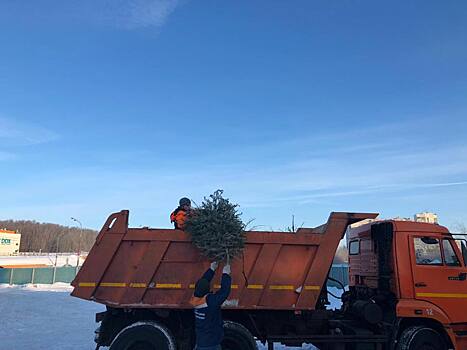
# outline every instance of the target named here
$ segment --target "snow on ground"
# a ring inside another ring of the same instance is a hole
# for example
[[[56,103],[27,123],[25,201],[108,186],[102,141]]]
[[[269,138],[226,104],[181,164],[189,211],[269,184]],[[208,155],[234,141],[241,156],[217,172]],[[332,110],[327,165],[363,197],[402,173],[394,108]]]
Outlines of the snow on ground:
[[[71,293],[73,287],[68,283],[58,282],[54,284],[36,284],[16,285],[0,284],[0,291],[7,289],[12,290],[31,291],[35,291],[58,292],[67,292]]]
[[[69,253],[59,253],[58,255],[51,253],[47,253],[49,254],[33,255],[4,256],[0,256],[0,266],[9,265],[44,265],[53,266],[57,263],[57,266],[64,266],[68,265],[72,266],[76,266],[77,260],[77,254]],[[80,266],[84,262],[85,256],[81,255],[80,258]]]
[[[47,349],[54,350],[78,350],[95,349],[93,338],[96,325],[94,321],[94,314],[105,310],[105,306],[75,298],[70,296],[71,287],[62,283],[48,286],[43,285],[9,286],[0,288],[0,313],[3,323],[0,329],[0,350],[16,349],[35,350]]]
[[[341,306],[341,300],[332,296],[332,295],[328,293],[328,299],[330,303],[331,304],[327,306],[327,309],[334,310],[339,309]],[[340,288],[332,287],[328,287],[328,291],[338,297],[341,297],[343,290]],[[348,287],[346,287],[346,290],[348,290]]]
[[[56,283],[52,285],[32,284],[21,286],[0,285],[0,314],[3,321],[3,327],[0,327],[0,350],[39,350],[43,349],[52,350],[78,350],[95,349],[94,336],[94,331],[97,325],[94,321],[95,313],[105,311],[105,307],[99,304],[72,297],[68,294],[72,291],[71,285],[64,283]],[[275,343],[275,350],[290,350],[295,349],[312,350],[317,348],[310,345],[304,345],[300,348],[294,347],[287,347]],[[331,304],[328,308],[337,308],[341,305],[338,299],[330,297]],[[342,292],[338,289],[331,287],[329,291],[339,296]],[[265,346],[259,344],[258,349],[267,350]]]

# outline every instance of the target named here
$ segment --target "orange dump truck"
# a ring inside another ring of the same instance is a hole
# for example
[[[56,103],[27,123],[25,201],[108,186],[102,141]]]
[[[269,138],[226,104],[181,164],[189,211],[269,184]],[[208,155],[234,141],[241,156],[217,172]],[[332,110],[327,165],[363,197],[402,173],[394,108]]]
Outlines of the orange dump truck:
[[[271,350],[275,341],[292,346],[310,343],[321,349],[348,350],[384,349],[427,350],[467,349],[467,252],[465,239],[455,240],[446,228],[438,225],[396,221],[377,221],[365,223],[348,231],[350,289],[342,295],[341,310],[327,310],[328,296],[326,285],[334,254],[349,225],[376,218],[377,214],[353,213],[331,213],[327,223],[315,228],[301,228],[296,233],[276,232],[248,232],[244,254],[232,264],[232,293],[224,304],[225,334],[222,348],[230,350],[256,350],[256,340],[266,343]],[[189,303],[195,283],[210,264],[192,245],[187,234],[176,229],[128,228],[128,211],[121,211],[108,218],[84,264],[73,282],[73,296],[105,304],[108,310],[95,316],[100,325],[96,331],[96,346],[110,346],[110,350],[190,350],[194,347],[194,317]],[[213,283],[219,283],[221,275],[217,275]]]

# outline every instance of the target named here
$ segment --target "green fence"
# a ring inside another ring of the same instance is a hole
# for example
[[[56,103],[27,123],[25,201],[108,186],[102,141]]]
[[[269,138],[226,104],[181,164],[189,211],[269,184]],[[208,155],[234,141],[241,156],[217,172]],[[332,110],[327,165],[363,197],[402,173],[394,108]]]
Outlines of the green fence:
[[[333,264],[328,275],[332,278],[339,281],[345,286],[346,286],[350,283],[349,282],[348,264]],[[327,285],[331,287],[337,287],[341,286],[337,282],[330,280],[328,280]]]
[[[45,268],[0,268],[0,284],[13,284],[17,285],[33,283],[34,284],[51,284],[58,282],[70,283],[74,278],[77,272],[77,267],[47,267]]]
[[[33,283],[34,284],[52,284],[56,282],[61,282],[70,283],[74,278],[78,269],[75,267],[48,267],[44,268],[0,268],[0,284],[13,284],[17,285]],[[348,285],[348,264],[334,264],[331,268],[329,276],[339,281],[345,285]],[[328,286],[338,287],[340,285],[333,281],[328,280]]]

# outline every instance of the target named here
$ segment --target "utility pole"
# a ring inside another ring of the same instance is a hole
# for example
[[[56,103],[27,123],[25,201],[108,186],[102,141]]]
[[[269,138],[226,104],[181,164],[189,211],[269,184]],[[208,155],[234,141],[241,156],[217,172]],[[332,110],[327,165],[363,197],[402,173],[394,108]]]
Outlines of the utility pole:
[[[79,237],[78,247],[77,260],[76,267],[78,270],[80,257],[81,252],[81,248],[82,234],[82,223],[77,219],[73,217],[71,217],[71,220],[79,224],[80,228]]]

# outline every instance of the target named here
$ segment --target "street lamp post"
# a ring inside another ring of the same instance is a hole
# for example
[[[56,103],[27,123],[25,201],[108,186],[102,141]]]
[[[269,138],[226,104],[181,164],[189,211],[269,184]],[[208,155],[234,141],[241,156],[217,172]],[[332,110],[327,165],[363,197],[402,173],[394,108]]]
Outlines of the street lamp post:
[[[55,263],[53,273],[53,279],[52,283],[55,283],[56,278],[56,274],[58,259],[59,249],[60,239],[66,234],[64,233],[60,234],[59,234],[56,239],[56,250]]]
[[[73,217],[70,219],[79,224],[80,228],[79,238],[78,247],[77,262],[76,266],[77,268],[79,267],[79,263],[81,251],[82,232],[82,223],[77,219]]]

